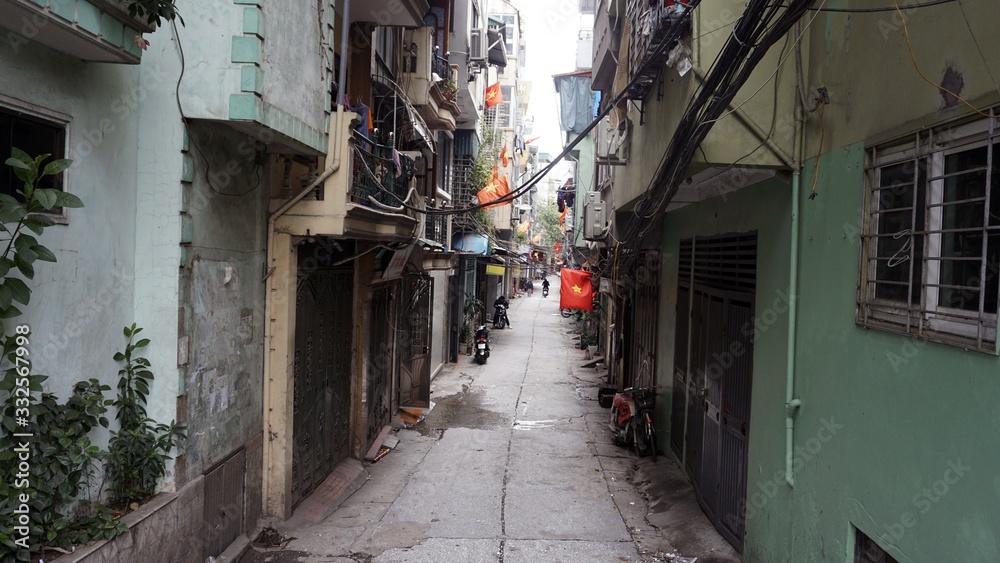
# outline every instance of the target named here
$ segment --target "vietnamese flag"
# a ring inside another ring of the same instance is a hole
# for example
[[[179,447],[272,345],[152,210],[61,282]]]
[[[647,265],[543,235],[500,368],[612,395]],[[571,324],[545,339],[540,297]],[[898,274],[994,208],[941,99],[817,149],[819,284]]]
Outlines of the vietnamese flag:
[[[491,177],[484,187],[476,194],[480,204],[485,204],[496,200],[510,194],[511,192],[506,176],[499,174],[497,165],[494,165]],[[498,204],[485,206],[486,208],[497,207],[510,203],[509,200]]]
[[[563,225],[567,216],[568,212],[568,208],[565,208],[561,214],[559,220],[559,225]]]
[[[504,99],[500,83],[498,82],[486,88],[485,94],[485,108],[488,109],[497,105],[503,103]]]
[[[572,309],[593,312],[593,298],[592,273],[580,270],[572,270],[564,268],[561,271],[560,302],[560,309]]]
[[[509,165],[510,158],[508,152],[507,144],[505,142],[499,156],[499,157],[503,166],[506,167]]]

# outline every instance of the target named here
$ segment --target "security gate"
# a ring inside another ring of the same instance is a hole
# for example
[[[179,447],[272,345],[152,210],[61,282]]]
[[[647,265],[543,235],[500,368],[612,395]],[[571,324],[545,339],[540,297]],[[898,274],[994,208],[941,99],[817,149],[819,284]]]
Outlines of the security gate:
[[[396,284],[381,284],[373,289],[369,312],[368,356],[366,363],[365,414],[366,442],[363,451],[374,442],[382,428],[390,422],[391,415],[397,405],[390,399],[395,395],[392,393],[393,323],[390,316],[394,313],[392,302]]]
[[[625,315],[625,362],[622,387],[652,387],[656,385],[656,349],[658,322],[660,265],[658,252],[644,252],[640,254],[634,282],[634,291]]]
[[[308,250],[314,245],[306,244],[299,248],[299,272],[296,308],[294,367],[293,459],[291,496],[293,505],[298,503],[329,475],[337,464],[349,455],[351,389],[353,278],[352,269],[318,267],[315,256],[322,254]]]
[[[754,322],[753,318],[756,271],[756,233],[741,233],[682,241],[680,254],[675,355],[671,446],[682,459],[698,490],[700,503],[721,533],[738,549],[742,548],[745,519],[747,464],[753,356]]]
[[[430,400],[430,349],[432,322],[432,314],[433,280],[427,276],[409,275],[402,279],[402,298],[401,305],[398,309],[398,336],[397,346],[399,361],[399,406],[428,407]]]

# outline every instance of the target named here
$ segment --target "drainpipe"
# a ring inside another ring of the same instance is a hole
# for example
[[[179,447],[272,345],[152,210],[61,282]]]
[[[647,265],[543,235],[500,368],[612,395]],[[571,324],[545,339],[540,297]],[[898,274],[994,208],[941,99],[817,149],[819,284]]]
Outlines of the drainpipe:
[[[793,467],[793,447],[794,421],[802,402],[794,397],[794,367],[796,351],[797,299],[798,272],[799,206],[801,160],[798,167],[793,170],[792,183],[791,247],[790,254],[790,270],[789,293],[790,297],[786,371],[786,399],[785,403],[786,419],[786,456],[785,479],[790,486],[794,486]]]
[[[789,320],[787,340],[785,413],[786,423],[785,479],[789,486],[794,486],[793,466],[794,448],[793,444],[795,419],[801,406],[801,400],[794,398],[798,289],[799,238],[800,232],[799,220],[801,177],[804,147],[805,109],[800,96],[796,96],[795,110],[794,157],[791,188],[791,236],[789,269]],[[801,52],[796,45],[797,68],[796,77],[796,89],[803,78],[801,74]]]
[[[266,264],[270,265],[273,259],[273,250],[276,221],[341,167],[341,138],[340,133],[343,122],[344,108],[347,102],[346,95],[346,82],[348,37],[349,33],[351,0],[343,0],[343,7],[340,48],[341,57],[338,72],[338,93],[336,125],[332,132],[334,139],[333,153],[331,165],[312,181],[302,190],[275,211],[268,216],[267,227]],[[273,312],[266,309],[267,299],[271,289],[268,279],[273,271],[268,269],[264,277],[265,287],[265,309],[263,361],[264,373],[268,375],[263,389],[265,406],[264,419],[267,425],[272,408],[270,385],[266,384],[270,376],[269,369],[272,331],[268,316]],[[264,493],[265,513],[269,495],[269,480],[266,474],[270,468],[265,466]],[[264,447],[268,448],[271,432],[268,424],[264,439]],[[265,464],[270,462],[270,455],[265,455]]]

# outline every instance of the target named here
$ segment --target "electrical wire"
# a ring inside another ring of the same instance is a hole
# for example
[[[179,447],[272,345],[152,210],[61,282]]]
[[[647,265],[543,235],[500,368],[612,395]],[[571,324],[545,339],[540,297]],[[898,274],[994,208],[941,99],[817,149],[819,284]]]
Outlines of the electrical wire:
[[[614,251],[620,256],[619,267],[630,272],[643,239],[655,225],[655,220],[662,216],[676,191],[689,163],[715,121],[726,112],[735,94],[742,88],[771,46],[788,33],[813,4],[812,0],[801,0],[790,3],[783,12],[765,0],[750,0],[746,5],[743,15],[734,27],[734,33],[722,48],[680,119],[659,166],[642,198],[633,209],[634,219],[625,227],[620,246]],[[800,33],[795,41],[802,39]]]
[[[626,98],[630,90],[642,77],[642,73],[637,71],[634,78],[611,100],[606,108],[600,111],[593,121],[572,141],[544,168],[536,173],[525,183],[510,193],[489,202],[452,210],[420,208],[406,204],[402,205],[408,210],[429,215],[454,215],[472,212],[483,208],[501,205],[511,202],[526,193],[553,170],[560,161],[570,154],[573,149],[587,137],[621,100]],[[692,0],[680,19],[672,27],[657,49],[651,53],[647,60],[653,60],[676,42],[689,23],[693,9],[699,4],[701,0]]]
[[[186,61],[184,52],[175,21],[171,19],[171,25],[180,56],[181,68],[175,88],[175,99],[181,119],[185,126],[189,143],[201,157],[205,165],[204,176],[206,183],[212,192],[222,196],[237,197],[242,197],[254,191],[260,187],[263,176],[260,171],[260,165],[256,163],[255,168],[257,176],[257,181],[255,185],[245,191],[238,193],[229,193],[218,190],[212,183],[210,173],[210,164],[208,159],[198,145],[190,131],[190,124],[181,104],[180,93],[180,89],[186,69]]]
[[[809,196],[807,197],[811,200],[817,197],[816,187],[818,180],[823,151],[825,130],[824,129],[825,121],[824,117],[825,111],[825,104],[820,104],[819,109],[819,135],[820,139],[819,144],[814,171],[814,175]]]
[[[811,11],[839,13],[878,13],[893,12],[897,8],[891,7],[878,7],[874,8],[807,8]],[[932,0],[927,2],[907,6],[907,10],[930,7],[946,4],[961,0]]]
[[[897,0],[892,0],[896,10],[901,19],[907,46],[913,66],[921,77],[930,84],[942,91],[947,93],[973,110],[977,113],[985,117],[990,118],[994,117],[974,106],[956,93],[928,78],[920,68],[915,58],[905,17],[899,7]]]

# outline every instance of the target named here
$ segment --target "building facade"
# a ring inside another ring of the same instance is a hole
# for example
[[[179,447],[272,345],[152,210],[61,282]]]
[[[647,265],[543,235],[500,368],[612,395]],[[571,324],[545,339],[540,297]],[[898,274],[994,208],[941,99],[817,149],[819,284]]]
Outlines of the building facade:
[[[731,63],[751,30],[740,17],[757,6],[718,1],[651,8],[646,2],[599,2],[595,28],[594,84],[608,97],[629,84],[629,107],[611,113],[597,157],[606,161],[609,187],[601,198],[614,207],[612,232],[619,241],[637,232],[635,276],[616,294],[637,309],[645,274],[657,296],[652,362],[637,358],[621,383],[642,382],[651,364],[650,384],[657,388],[657,428],[662,444],[688,472],[706,512],[747,561],[989,561],[997,558],[1000,521],[992,509],[994,472],[998,459],[989,442],[993,417],[988,402],[997,366],[995,261],[991,243],[994,109],[1000,99],[994,80],[996,43],[985,26],[987,4],[912,6],[872,13],[856,2],[837,3],[836,11],[808,11],[768,45],[732,93],[718,86],[716,56]],[[700,96],[703,90],[729,101],[702,126],[711,129],[683,159],[673,156]],[[628,222],[656,207],[660,222],[646,231],[630,231]],[[662,159],[678,163],[682,171],[669,175],[655,165]]]

